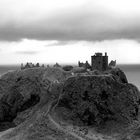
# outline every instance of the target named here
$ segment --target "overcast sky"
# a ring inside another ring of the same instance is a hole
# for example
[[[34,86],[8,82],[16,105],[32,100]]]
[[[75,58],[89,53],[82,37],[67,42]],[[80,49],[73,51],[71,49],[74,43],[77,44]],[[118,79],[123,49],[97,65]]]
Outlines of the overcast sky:
[[[90,61],[90,56],[97,52],[103,52],[107,51],[109,56],[109,60],[117,60],[118,63],[140,63],[140,0],[0,0],[0,64],[18,64],[27,62],[56,63],[54,62],[62,63],[77,63],[78,60],[85,61],[87,60]]]

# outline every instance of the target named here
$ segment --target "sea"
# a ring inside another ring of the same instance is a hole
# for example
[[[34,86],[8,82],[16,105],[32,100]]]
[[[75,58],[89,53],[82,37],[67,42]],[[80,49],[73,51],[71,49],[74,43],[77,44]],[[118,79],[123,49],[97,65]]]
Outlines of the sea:
[[[138,65],[117,65],[117,67],[118,67],[125,72],[127,78],[129,83],[132,83],[137,86],[140,91],[140,64]],[[0,65],[0,75],[1,75],[8,72],[9,71],[17,70],[21,68],[20,67],[19,65]]]
[[[137,64],[134,65],[120,65],[116,66],[118,67],[124,71],[129,83],[131,83],[137,86],[140,91],[140,63],[139,65]]]

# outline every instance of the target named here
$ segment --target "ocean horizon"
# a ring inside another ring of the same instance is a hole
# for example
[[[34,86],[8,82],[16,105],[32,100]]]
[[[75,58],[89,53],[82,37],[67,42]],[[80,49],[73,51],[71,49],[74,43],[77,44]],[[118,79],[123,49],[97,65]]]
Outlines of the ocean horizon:
[[[122,65],[117,65],[117,67],[118,67],[125,72],[127,78],[129,83],[131,83],[137,86],[140,91],[140,64],[134,64],[136,65],[132,64],[120,64]],[[20,65],[0,65],[0,75],[2,75],[10,71],[17,70],[21,69],[20,68]]]
[[[120,65],[116,66],[118,67],[122,70],[124,71],[129,83],[131,83],[137,86],[140,91],[140,64],[130,64],[132,65],[128,64],[130,65],[126,64],[128,65]]]

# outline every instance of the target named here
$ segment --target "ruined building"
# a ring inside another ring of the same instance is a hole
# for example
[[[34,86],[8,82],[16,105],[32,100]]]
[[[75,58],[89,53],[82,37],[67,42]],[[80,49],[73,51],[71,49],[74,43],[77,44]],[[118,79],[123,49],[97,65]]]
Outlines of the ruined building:
[[[108,69],[108,57],[106,52],[104,56],[103,57],[102,53],[95,53],[95,55],[91,56],[91,70],[95,70],[96,69],[100,71],[104,71]]]
[[[84,67],[86,69],[91,69],[91,67],[89,63],[88,62],[87,60],[85,63],[78,61],[78,66],[80,67]]]
[[[39,65],[41,64],[37,63],[36,65],[30,62],[31,63],[27,62],[24,67],[23,62],[21,65],[21,70],[29,68],[35,68],[39,67],[45,67],[43,63],[42,66]]]
[[[108,58],[107,53],[105,53],[104,57],[102,53],[95,53],[95,55],[91,56],[91,66],[88,62],[87,60],[86,63],[83,63],[79,61],[78,64],[79,67],[84,67],[86,69],[95,70],[104,71],[108,69],[109,68],[108,65]]]
[[[109,62],[109,67],[111,68],[115,68],[116,66],[116,59],[115,61],[111,60],[110,64]]]

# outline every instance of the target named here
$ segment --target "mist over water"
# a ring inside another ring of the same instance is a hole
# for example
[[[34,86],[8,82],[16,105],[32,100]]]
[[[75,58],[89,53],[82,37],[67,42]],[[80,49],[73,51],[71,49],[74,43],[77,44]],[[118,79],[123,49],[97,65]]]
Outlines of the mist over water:
[[[126,75],[129,83],[132,83],[138,87],[140,91],[140,65],[119,65],[116,67],[118,67],[125,72]],[[0,75],[1,75],[9,71],[17,70],[21,68],[20,67],[19,65],[1,65],[0,68]]]
[[[132,83],[137,86],[140,91],[140,65],[118,65],[119,68],[124,71],[127,77],[129,83]]]
[[[1,75],[10,71],[16,70],[20,69],[20,66],[18,65],[0,65],[0,75]]]

